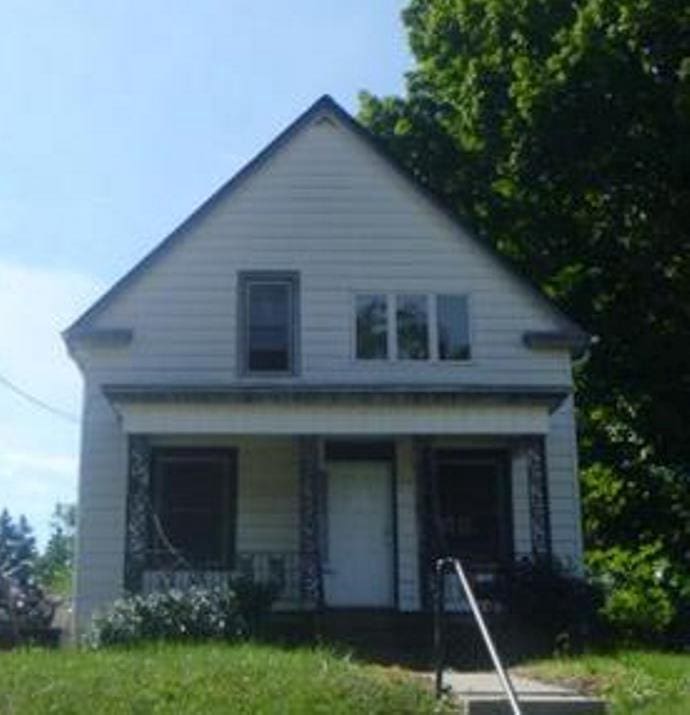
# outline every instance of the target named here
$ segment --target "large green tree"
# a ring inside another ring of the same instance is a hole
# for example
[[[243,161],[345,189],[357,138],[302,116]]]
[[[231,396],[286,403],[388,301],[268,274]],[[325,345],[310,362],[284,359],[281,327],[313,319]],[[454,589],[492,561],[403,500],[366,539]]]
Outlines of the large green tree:
[[[482,238],[498,246],[596,338],[585,366],[578,372],[581,436],[587,496],[610,497],[608,518],[587,520],[589,542],[598,547],[666,541],[678,564],[690,559],[690,545],[682,522],[690,507],[690,95],[690,4],[673,0],[413,0],[403,14],[415,60],[404,97],[361,96],[360,118],[421,181],[443,198]],[[661,487],[655,486],[660,469],[664,469]]]

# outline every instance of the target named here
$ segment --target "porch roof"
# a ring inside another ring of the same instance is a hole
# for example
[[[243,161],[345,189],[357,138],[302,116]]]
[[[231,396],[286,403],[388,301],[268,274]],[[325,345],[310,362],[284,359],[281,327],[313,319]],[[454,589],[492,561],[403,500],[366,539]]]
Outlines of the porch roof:
[[[273,384],[222,384],[170,385],[160,384],[104,385],[103,392],[121,417],[124,430],[129,433],[230,434],[543,434],[548,432],[549,415],[571,391],[562,386],[409,385],[369,385]]]

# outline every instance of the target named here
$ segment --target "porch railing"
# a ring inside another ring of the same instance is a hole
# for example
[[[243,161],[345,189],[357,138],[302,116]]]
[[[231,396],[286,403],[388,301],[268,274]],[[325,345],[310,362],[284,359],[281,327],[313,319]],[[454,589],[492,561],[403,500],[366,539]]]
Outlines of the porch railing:
[[[171,563],[168,554],[151,552],[149,556],[149,566],[143,571],[142,592],[147,593],[175,588],[182,590],[196,586],[209,588],[226,586],[232,578],[243,577],[256,583],[271,584],[277,588],[279,602],[298,603],[300,599],[299,553],[295,552],[257,551],[242,551],[236,553],[232,566],[228,568],[213,562],[202,562],[180,559]]]
[[[456,558],[442,558],[437,560],[435,565],[436,581],[436,598],[434,624],[434,644],[436,667],[436,692],[439,697],[443,692],[443,675],[445,668],[445,617],[446,603],[445,594],[446,576],[449,572],[456,578],[479,630],[511,709],[514,715],[522,715],[517,696],[510,677],[503,665],[476,598],[461,562]]]
[[[475,597],[482,612],[486,614],[498,615],[505,612],[509,606],[509,586],[512,570],[511,566],[504,564],[476,562],[465,563],[464,567],[471,582]],[[470,609],[459,582],[453,572],[447,571],[445,575],[444,590],[445,598],[444,609],[450,613],[468,613]],[[438,577],[436,566],[438,559],[433,559],[426,575],[430,598],[432,603]]]

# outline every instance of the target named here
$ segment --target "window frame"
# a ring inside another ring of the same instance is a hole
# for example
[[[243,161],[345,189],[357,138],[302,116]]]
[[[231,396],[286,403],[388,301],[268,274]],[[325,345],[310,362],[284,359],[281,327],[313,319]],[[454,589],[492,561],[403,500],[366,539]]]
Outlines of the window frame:
[[[260,271],[239,271],[237,282],[237,336],[236,347],[238,375],[242,377],[265,378],[293,377],[299,374],[300,344],[300,275],[298,271],[264,270]],[[290,304],[288,312],[288,366],[286,370],[261,370],[251,369],[249,363],[249,310],[250,306],[249,291],[252,284],[272,284],[286,284],[289,288]]]
[[[357,290],[352,292],[350,304],[351,314],[351,359],[358,364],[378,365],[388,363],[411,365],[468,366],[475,362],[475,354],[473,296],[469,291],[454,291],[450,290],[433,292],[402,288],[394,290]],[[428,328],[427,332],[428,344],[428,357],[424,359],[403,358],[399,356],[397,333],[397,296],[424,295],[426,300]],[[440,359],[438,347],[438,318],[437,297],[442,296],[456,296],[465,298],[467,309],[467,330],[470,356],[466,359]],[[357,297],[383,294],[386,300],[387,328],[387,356],[383,358],[360,358],[357,353]]]
[[[234,569],[237,551],[238,505],[238,462],[236,449],[216,447],[154,447],[151,452],[151,463],[150,500],[153,512],[162,521],[164,517],[162,511],[162,501],[165,484],[164,462],[204,460],[215,459],[221,461],[226,481],[223,487],[224,508],[221,512],[221,562],[214,569],[207,564],[203,565],[204,570],[216,570],[225,571]],[[157,568],[157,548],[160,537],[151,523],[148,530],[146,548],[148,568]],[[191,569],[198,565],[191,561]]]

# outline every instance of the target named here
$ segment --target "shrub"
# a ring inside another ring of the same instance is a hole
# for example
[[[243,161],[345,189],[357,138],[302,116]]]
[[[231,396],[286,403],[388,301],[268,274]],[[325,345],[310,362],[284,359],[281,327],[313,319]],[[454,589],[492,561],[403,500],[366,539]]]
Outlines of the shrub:
[[[192,587],[184,591],[175,589],[143,595],[134,595],[116,601],[105,614],[94,618],[86,640],[88,645],[97,648],[114,645],[128,645],[146,641],[168,641],[213,639],[234,640],[245,638],[251,634],[262,614],[268,611],[274,597],[272,587],[240,580],[233,587],[211,588]]]
[[[59,636],[59,631],[50,628],[57,604],[56,600],[46,594],[33,577],[26,572],[21,572],[21,564],[13,563],[0,555],[0,646],[36,642],[53,643]]]
[[[659,640],[676,618],[675,575],[667,559],[663,556],[661,543],[652,543],[635,550],[617,547],[590,551],[587,555],[587,563],[594,581],[600,585],[604,594],[604,602],[599,612],[617,636],[626,641],[648,641]]]
[[[570,571],[555,559],[523,559],[515,564],[508,582],[508,602],[511,612],[521,621],[530,625],[549,640],[550,644],[558,650],[568,650],[572,647],[579,648],[599,632],[598,610],[601,603],[601,594],[595,586]]]
[[[258,583],[247,577],[237,577],[230,580],[230,585],[235,595],[239,612],[251,632],[255,631],[278,597],[282,589],[280,584],[275,582]]]

